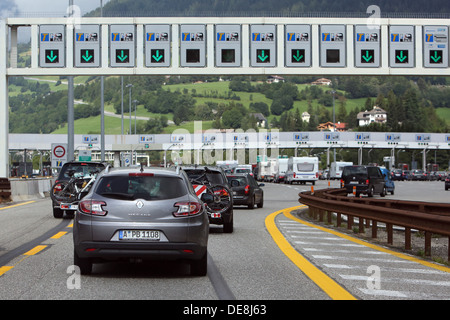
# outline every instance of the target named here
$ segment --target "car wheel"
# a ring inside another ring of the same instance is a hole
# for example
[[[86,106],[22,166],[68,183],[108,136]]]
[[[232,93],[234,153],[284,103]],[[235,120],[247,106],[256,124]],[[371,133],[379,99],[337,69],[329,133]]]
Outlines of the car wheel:
[[[261,196],[261,199],[259,203],[257,205],[258,208],[263,208],[264,199],[262,194]]]
[[[385,186],[380,194],[381,197],[385,197],[386,193],[387,194],[386,188]]]
[[[228,222],[224,222],[223,227],[223,232],[226,233],[232,233],[233,231],[233,217],[230,218],[232,219]]]
[[[53,214],[54,218],[62,218],[64,213],[64,211],[62,209],[58,208],[53,208]]]
[[[91,274],[92,270],[92,263],[90,259],[88,258],[80,258],[77,254],[75,250],[74,251],[74,265],[77,265],[80,269],[80,271],[82,275],[86,275]]]
[[[205,252],[204,256],[199,260],[195,260],[190,262],[190,271],[191,275],[196,276],[205,276],[207,273],[207,252]]]
[[[374,188],[372,185],[369,189],[368,193],[368,197],[373,197],[374,193]]]
[[[250,209],[254,209],[255,201],[255,197],[253,196],[250,203],[248,204],[248,208]]]

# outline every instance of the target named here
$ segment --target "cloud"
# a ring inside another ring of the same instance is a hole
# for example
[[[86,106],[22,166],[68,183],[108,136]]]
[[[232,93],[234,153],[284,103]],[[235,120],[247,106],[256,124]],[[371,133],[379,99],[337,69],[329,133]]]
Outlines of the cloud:
[[[3,1],[1,2],[0,3],[0,18],[3,17],[7,17],[15,14],[18,10],[16,3],[13,1]]]

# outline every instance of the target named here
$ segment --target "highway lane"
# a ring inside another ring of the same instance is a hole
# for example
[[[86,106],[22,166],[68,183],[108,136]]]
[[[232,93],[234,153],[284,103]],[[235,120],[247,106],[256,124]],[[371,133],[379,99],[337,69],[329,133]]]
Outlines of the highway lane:
[[[235,209],[235,231],[231,234],[224,234],[221,227],[212,225],[208,250],[210,257],[210,264],[207,277],[190,277],[186,265],[162,263],[148,263],[134,264],[114,263],[94,265],[93,275],[81,277],[78,290],[76,280],[70,272],[73,251],[71,225],[60,230],[67,233],[56,239],[48,238],[34,245],[44,246],[42,250],[33,255],[19,255],[6,265],[12,268],[0,275],[0,299],[166,299],[211,300],[232,298],[252,300],[281,299],[330,299],[323,291],[293,265],[290,261],[278,248],[265,228],[265,219],[267,215],[277,210],[284,205],[298,205],[296,190],[280,195],[275,192],[278,186],[267,185],[264,208],[251,210],[244,207]],[[42,200],[15,208],[2,210],[6,220],[14,219],[16,224],[21,225],[22,216],[27,217],[29,212],[33,212],[37,215],[34,224],[43,223],[39,229],[51,228],[62,222],[51,217],[50,200]],[[20,227],[10,228],[15,230],[10,232],[1,243],[13,243],[11,239]],[[36,237],[28,235],[30,241]],[[1,253],[6,255],[7,249]],[[13,249],[11,244],[8,249]],[[9,222],[11,226],[15,223]]]
[[[208,277],[190,277],[186,265],[162,263],[150,263],[132,264],[114,263],[94,265],[93,275],[78,277],[71,272],[73,246],[70,219],[57,220],[52,217],[50,200],[41,200],[13,208],[0,210],[0,268],[5,265],[13,268],[0,270],[0,299],[134,299],[217,300],[327,300],[333,297],[317,283],[329,277],[357,299],[444,299],[450,283],[450,273],[415,262],[396,257],[392,253],[369,249],[358,243],[322,231],[298,221],[298,216],[283,212],[274,215],[274,221],[282,236],[296,252],[324,272],[323,276],[315,278],[306,270],[302,270],[276,241],[267,223],[268,218],[281,209],[298,206],[298,192],[310,190],[311,185],[277,185],[268,183],[264,186],[265,194],[264,208],[251,210],[244,207],[235,207],[235,231],[231,234],[224,234],[219,226],[211,226],[208,250],[209,254]],[[436,198],[440,182],[404,182],[401,188],[399,183],[395,195],[387,198],[399,197],[404,193],[421,195],[423,200]],[[393,279],[402,285],[409,286],[404,290],[386,289],[383,296],[382,290],[370,291],[367,283],[369,266],[381,266],[382,286]],[[26,255],[18,249],[27,245],[38,250]],[[319,181],[315,188],[327,187],[327,181]],[[400,278],[401,274],[411,274],[415,268],[414,277]],[[8,255],[14,257],[10,262],[1,259]],[[402,269],[394,269],[395,265],[407,266]],[[59,236],[52,239],[49,230]],[[426,283],[426,291],[417,290]],[[331,186],[337,186],[339,181],[332,181]],[[58,231],[67,232],[61,235]],[[331,253],[339,253],[336,257]]]

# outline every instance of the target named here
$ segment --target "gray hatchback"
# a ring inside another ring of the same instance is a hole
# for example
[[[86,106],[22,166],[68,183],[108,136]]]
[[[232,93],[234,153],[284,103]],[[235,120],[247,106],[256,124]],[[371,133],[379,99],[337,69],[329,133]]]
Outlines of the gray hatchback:
[[[93,263],[121,260],[184,260],[189,262],[192,275],[207,275],[207,246],[209,231],[209,223],[204,203],[198,198],[192,188],[185,172],[179,168],[173,170],[156,168],[115,168],[104,170],[98,177],[90,191],[80,202],[75,216],[73,233],[74,245],[74,264],[79,266],[82,275],[91,273]]]

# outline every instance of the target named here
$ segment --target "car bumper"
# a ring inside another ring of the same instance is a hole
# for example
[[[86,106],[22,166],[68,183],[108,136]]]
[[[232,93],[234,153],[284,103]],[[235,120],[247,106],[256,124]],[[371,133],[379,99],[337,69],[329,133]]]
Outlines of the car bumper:
[[[245,205],[249,204],[252,200],[252,197],[250,196],[233,196],[233,204],[236,205]]]
[[[367,185],[355,184],[351,184],[353,185],[345,185],[346,192],[349,193],[353,193],[354,191],[354,186],[355,188],[355,192],[361,194],[367,194],[369,190],[369,186]]]
[[[123,242],[118,243],[114,242],[83,242],[75,246],[75,251],[80,258],[89,258],[95,260],[113,260],[130,259],[155,260],[179,260],[184,259],[193,260],[197,260],[204,256],[208,246],[194,243],[160,243],[162,242],[139,243],[130,241],[129,243]]]

